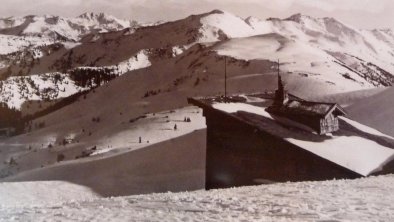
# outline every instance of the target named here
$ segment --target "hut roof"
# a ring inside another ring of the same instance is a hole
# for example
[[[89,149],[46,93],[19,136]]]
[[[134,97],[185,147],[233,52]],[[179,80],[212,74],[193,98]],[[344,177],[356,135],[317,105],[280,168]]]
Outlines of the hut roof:
[[[317,102],[307,101],[293,95],[289,94],[289,101],[282,105],[278,107],[271,106],[267,111],[271,111],[288,115],[299,115],[319,117],[323,118],[334,111],[336,115],[346,115],[345,110],[339,105],[335,103],[329,103]]]

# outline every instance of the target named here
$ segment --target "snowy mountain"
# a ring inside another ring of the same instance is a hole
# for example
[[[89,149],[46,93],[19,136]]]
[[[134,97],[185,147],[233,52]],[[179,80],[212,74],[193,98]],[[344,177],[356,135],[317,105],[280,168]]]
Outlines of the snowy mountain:
[[[363,78],[368,82],[376,86],[384,86],[391,85],[392,81],[392,74],[394,70],[394,64],[392,61],[394,53],[393,43],[394,37],[389,29],[385,31],[375,30],[360,30],[344,24],[333,18],[314,18],[300,14],[296,14],[286,19],[269,19],[264,21],[253,18],[248,18],[247,22],[255,29],[257,33],[268,33],[273,32],[279,34],[297,42],[301,42],[319,50],[323,51],[332,56],[331,60],[348,69],[348,72],[341,74],[352,78],[357,75]]]
[[[23,17],[12,17],[0,19],[0,34],[23,36],[29,36],[44,37],[56,40],[66,40],[77,41],[86,34],[106,32],[120,30],[127,28],[134,28],[139,25],[134,21],[124,20],[118,19],[113,16],[102,13],[97,14],[95,13],[85,13],[75,18],[67,18],[49,15],[37,16],[32,15]]]
[[[139,50],[150,48],[154,48],[170,52],[172,47],[180,47],[187,48],[198,43],[208,46],[213,43],[231,46],[230,50],[237,51],[230,55],[238,60],[248,60],[252,59],[276,61],[277,59],[281,60],[283,70],[303,75],[308,74],[322,77],[324,84],[338,84],[342,81],[358,87],[342,88],[333,91],[342,91],[382,86],[390,86],[393,80],[394,64],[392,60],[394,56],[393,37],[390,31],[377,31],[359,30],[343,24],[332,18],[324,18],[318,19],[298,14],[285,19],[276,19],[260,20],[250,17],[245,20],[226,12],[216,10],[208,13],[190,16],[185,19],[139,29],[130,34],[122,33],[90,36],[84,39],[86,43],[74,51],[73,57],[78,57],[92,55],[88,59],[77,65],[85,65],[99,60],[99,64],[108,65],[112,60],[123,59]],[[258,43],[262,45],[268,44],[270,38],[261,38],[256,42],[254,36],[271,34],[276,33],[279,40],[287,42],[277,49],[261,48],[252,52],[256,55],[252,58],[247,56],[235,56],[235,54],[247,54],[253,49],[247,45]],[[253,42],[249,44],[248,40],[236,40],[240,38],[254,39]],[[328,75],[335,75],[334,79],[324,78]],[[90,50],[95,47],[94,54],[89,54]],[[225,43],[231,38],[233,44]],[[124,49],[123,45],[128,45],[128,49]],[[292,57],[286,52],[293,52]],[[222,55],[228,55],[224,53],[217,52]],[[316,54],[320,55],[315,59]]]
[[[392,30],[360,30],[344,24],[332,18],[318,18],[297,14],[285,19],[272,18],[264,20],[251,17],[244,19],[227,12],[216,10],[204,14],[194,15],[177,21],[157,24],[138,28],[134,22],[120,20],[110,15],[86,13],[75,18],[63,18],[55,16],[39,16],[13,17],[1,20],[2,33],[9,34],[0,36],[3,54],[0,58],[0,74],[3,80],[11,76],[24,76],[57,72],[66,74],[73,70],[88,67],[92,70],[117,66],[129,60],[127,67],[141,67],[154,66],[161,70],[168,64],[172,64],[170,69],[184,79],[193,72],[200,79],[216,78],[215,74],[224,72],[216,65],[226,57],[231,57],[237,65],[228,67],[230,77],[244,85],[265,82],[269,83],[275,76],[269,76],[276,72],[276,61],[280,58],[282,72],[289,90],[308,97],[311,93],[330,94],[392,85],[394,69],[394,36]],[[53,34],[65,37],[61,42],[53,42]],[[265,88],[254,88],[255,91],[268,90],[272,88],[265,83]],[[234,72],[251,76],[238,79]],[[246,87],[233,86],[230,90],[241,90]],[[122,74],[135,69],[123,68]],[[141,65],[141,61],[148,61],[146,65]],[[140,60],[137,55],[145,55]],[[164,81],[172,81],[169,77]],[[4,98],[0,101],[10,101]]]
[[[386,114],[375,118],[381,122],[391,118],[389,105],[392,92],[376,99],[385,105],[379,106],[373,103],[374,97],[364,99],[373,93],[363,93],[392,85],[394,78],[394,35],[392,30],[360,30],[332,18],[318,18],[297,14],[285,19],[272,18],[263,20],[251,17],[244,19],[227,12],[216,11],[195,15],[176,21],[137,26],[132,22],[120,20],[108,15],[87,13],[75,18],[63,18],[55,16],[32,16],[0,19],[0,101],[25,113],[37,115],[22,124],[21,134],[10,138],[0,138],[0,181],[20,181],[51,180],[66,181],[75,185],[37,182],[38,187],[58,186],[75,191],[75,196],[83,192],[93,192],[83,197],[125,195],[155,192],[192,190],[204,188],[205,161],[205,123],[200,109],[186,106],[186,97],[222,95],[224,91],[224,69],[227,69],[227,89],[229,94],[271,92],[277,88],[277,60],[280,59],[280,71],[289,92],[300,97],[329,96],[336,99],[341,95],[341,103],[348,105],[350,100],[357,102],[349,107],[351,115],[361,122],[380,112]],[[217,192],[206,193],[207,199],[184,195],[147,196],[146,209],[158,209],[154,198],[170,200],[172,209],[180,210],[176,201],[189,202],[190,198],[209,204],[180,208],[188,214],[206,213],[219,205],[234,206],[234,212],[238,213],[237,199],[229,199],[231,204],[216,198]],[[332,213],[334,204],[319,208],[325,215],[316,215],[315,202],[304,205],[296,203],[301,220],[331,219],[356,220],[372,212],[357,200],[354,204],[344,201],[343,208],[354,206],[351,216],[344,211],[339,214]],[[136,206],[135,198],[102,199],[81,203],[99,210],[98,206]],[[0,202],[0,215],[5,215],[5,220],[18,218],[19,213],[34,217],[29,208],[9,208]],[[65,210],[70,213],[59,219],[68,219],[76,214],[73,208],[80,202],[72,202],[63,209],[57,205],[44,207],[41,216]],[[291,212],[293,208],[282,211],[276,208],[280,202],[265,210],[276,219]],[[15,183],[0,184],[0,197],[2,190],[21,189],[32,184]],[[295,188],[305,193],[319,190],[312,184],[299,183]],[[241,211],[249,211],[247,219],[256,216],[257,204]],[[31,109],[37,103],[44,106],[39,111],[49,107],[45,112],[36,112]],[[325,144],[310,143],[306,149],[313,151]],[[352,143],[353,135],[339,138],[348,141],[347,147]],[[333,187],[347,186],[347,182],[333,182]],[[275,198],[284,195],[273,187]],[[350,98],[349,93],[356,91],[361,93]],[[221,217],[229,216],[225,212],[228,207],[224,207]],[[63,193],[58,195],[59,200],[68,197]],[[353,200],[355,193],[349,193],[349,202]],[[339,189],[333,189],[328,200]],[[366,124],[381,129],[378,124]],[[393,135],[392,131],[386,130],[386,134]],[[298,188],[313,187],[304,191]],[[307,141],[292,141],[299,144]],[[356,182],[347,191],[353,190]],[[368,132],[378,132],[368,128]],[[50,194],[57,193],[52,188]],[[234,190],[228,190],[230,196]],[[327,182],[320,182],[317,187]]]

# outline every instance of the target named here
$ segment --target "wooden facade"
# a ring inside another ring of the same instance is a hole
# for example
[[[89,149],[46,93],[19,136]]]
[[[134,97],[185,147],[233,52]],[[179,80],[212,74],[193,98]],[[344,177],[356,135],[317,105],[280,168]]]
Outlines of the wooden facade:
[[[320,119],[320,129],[319,134],[324,134],[332,132],[339,130],[339,124],[338,117],[333,115],[333,113],[329,113],[325,118]]]

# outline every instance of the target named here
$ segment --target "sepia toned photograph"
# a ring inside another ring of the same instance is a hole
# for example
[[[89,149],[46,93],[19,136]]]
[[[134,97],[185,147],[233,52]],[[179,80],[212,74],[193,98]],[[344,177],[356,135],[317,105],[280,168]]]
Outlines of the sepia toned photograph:
[[[134,221],[155,222],[196,221],[329,222],[394,221],[394,38],[394,0],[86,0],[0,0],[0,221]]]

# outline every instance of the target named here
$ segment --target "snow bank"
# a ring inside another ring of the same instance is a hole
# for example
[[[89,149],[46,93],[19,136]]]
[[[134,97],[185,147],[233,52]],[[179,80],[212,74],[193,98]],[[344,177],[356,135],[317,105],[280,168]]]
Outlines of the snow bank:
[[[64,202],[74,201],[89,200],[99,197],[99,195],[95,193],[90,189],[83,186],[62,181],[37,181],[35,182],[14,182],[0,183],[0,208],[8,208],[25,206],[29,207],[46,206],[50,204],[60,204]]]
[[[0,220],[45,221],[131,221],[254,221],[366,221],[393,221],[394,209],[391,205],[394,198],[392,187],[394,180],[393,174],[385,176],[373,177],[354,180],[339,180],[316,182],[287,183],[226,189],[178,193],[168,193],[110,198],[100,198],[83,201],[75,201],[63,203],[50,203],[40,206],[20,206],[9,208],[4,205],[0,206]]]
[[[267,112],[266,112],[264,107],[260,107],[244,103],[216,103],[212,104],[212,107],[219,110],[224,111],[228,113],[235,113],[239,111],[243,111],[256,114],[259,115],[261,115],[268,118],[273,119],[271,115]]]
[[[367,176],[376,171],[380,170],[383,164],[394,158],[394,150],[391,148],[383,146],[373,141],[361,137],[353,136],[333,136],[332,138],[322,142],[315,142],[293,139],[295,138],[285,138],[285,140],[321,157],[360,174],[364,176]]]

